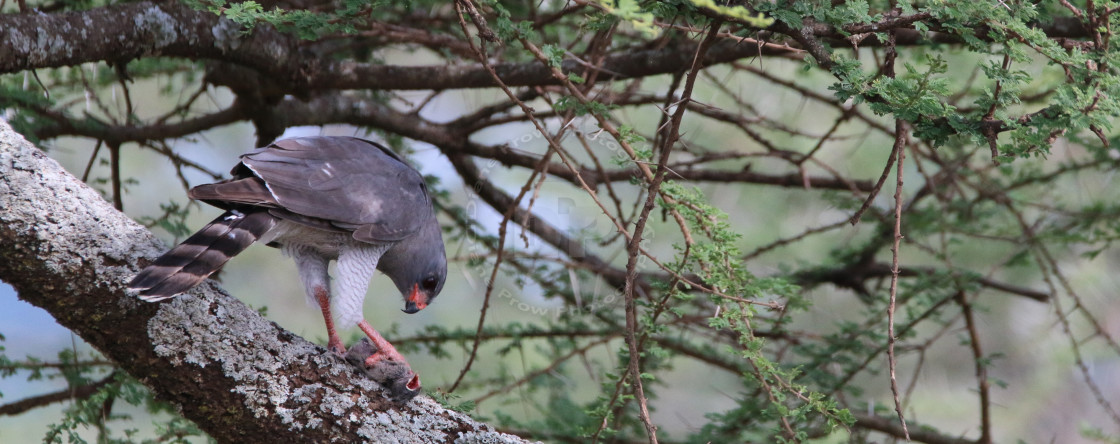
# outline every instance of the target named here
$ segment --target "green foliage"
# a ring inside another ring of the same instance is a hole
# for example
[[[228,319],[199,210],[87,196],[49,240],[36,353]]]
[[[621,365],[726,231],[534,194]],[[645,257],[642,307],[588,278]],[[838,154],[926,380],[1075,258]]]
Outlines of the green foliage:
[[[191,437],[201,437],[211,442],[201,430],[191,422],[181,418],[173,418],[169,421],[155,423],[156,438],[141,438],[138,429],[126,428],[117,435],[112,432],[111,425],[117,423],[128,423],[133,419],[126,415],[112,413],[115,403],[122,402],[129,405],[146,407],[150,413],[173,413],[174,409],[169,405],[156,401],[148,390],[136,380],[122,373],[114,372],[114,381],[106,385],[87,398],[76,401],[67,408],[60,422],[52,425],[43,439],[43,443],[53,443],[84,444],[89,442],[82,437],[82,431],[97,430],[96,443],[127,444],[144,444],[160,442],[187,444],[192,442]]]
[[[613,15],[619,19],[629,22],[635,29],[642,33],[647,37],[657,37],[661,31],[655,24],[654,15],[652,12],[646,11],[638,0],[603,0],[598,3],[606,12]]]
[[[542,51],[548,59],[549,65],[557,68],[561,67],[565,52],[562,48],[549,44],[541,47]]]
[[[692,5],[708,9],[721,15],[737,19],[754,27],[760,28],[764,28],[773,23],[773,20],[767,18],[759,13],[754,13],[746,7],[738,5],[732,6],[721,5],[712,0],[688,0]]]
[[[159,217],[141,217],[136,219],[149,228],[158,226],[177,238],[185,237],[189,235],[193,232],[191,227],[186,224],[186,219],[189,215],[189,209],[180,205],[179,203],[173,201],[166,203],[161,203],[159,206],[162,213]]]
[[[1108,433],[1098,428],[1083,426],[1081,429],[1081,434],[1085,439],[1106,444],[1116,444],[1120,443],[1120,436]]]
[[[58,352],[56,361],[50,362],[31,356],[18,360],[3,354],[4,348],[0,346],[0,378],[23,378],[27,381],[63,380],[73,393],[85,386],[100,386],[92,394],[72,400],[65,409],[62,417],[49,427],[42,441],[48,443],[86,444],[91,432],[97,438],[92,442],[118,444],[144,444],[160,442],[181,443],[198,442],[187,439],[193,437],[209,438],[190,421],[177,417],[173,407],[155,399],[151,392],[134,378],[118,370],[97,353],[79,354],[68,348]],[[130,415],[118,413],[121,405],[141,407],[149,413],[173,418],[154,421],[155,437],[145,437],[134,427],[135,421]]]
[[[363,25],[369,12],[388,6],[389,2],[358,0],[344,0],[339,2],[338,7],[327,12],[319,12],[299,9],[287,10],[277,7],[266,10],[264,6],[255,1],[230,2],[226,0],[187,0],[187,4],[194,8],[209,11],[227,18],[243,27],[243,32],[250,33],[256,26],[264,24],[270,25],[281,31],[292,33],[306,40],[313,40],[330,34],[355,32],[358,26]]]
[[[560,112],[569,111],[574,112],[577,116],[594,115],[598,115],[603,116],[608,114],[615,107],[599,102],[591,102],[587,103],[581,102],[570,96],[565,96],[558,99],[553,108]]]
[[[472,400],[462,400],[462,396],[457,395],[440,391],[430,393],[430,396],[443,406],[445,408],[462,413],[468,413],[476,408],[476,403]]]

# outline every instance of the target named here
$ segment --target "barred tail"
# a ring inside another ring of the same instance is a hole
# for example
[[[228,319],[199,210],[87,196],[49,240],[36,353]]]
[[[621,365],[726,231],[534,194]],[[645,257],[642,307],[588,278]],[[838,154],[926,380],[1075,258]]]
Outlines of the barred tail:
[[[154,302],[173,297],[194,287],[218,270],[231,258],[241,252],[257,240],[275,225],[276,219],[266,211],[245,212],[229,210],[181,243],[157,259],[133,278],[127,287],[139,291],[141,300]]]

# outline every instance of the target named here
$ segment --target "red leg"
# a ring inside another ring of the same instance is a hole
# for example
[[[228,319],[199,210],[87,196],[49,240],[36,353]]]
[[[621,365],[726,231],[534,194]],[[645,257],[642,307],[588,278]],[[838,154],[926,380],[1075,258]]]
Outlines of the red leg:
[[[325,322],[328,335],[328,349],[339,354],[346,354],[346,349],[336,331],[330,307],[330,297],[326,287],[315,287],[315,296],[320,306]]]

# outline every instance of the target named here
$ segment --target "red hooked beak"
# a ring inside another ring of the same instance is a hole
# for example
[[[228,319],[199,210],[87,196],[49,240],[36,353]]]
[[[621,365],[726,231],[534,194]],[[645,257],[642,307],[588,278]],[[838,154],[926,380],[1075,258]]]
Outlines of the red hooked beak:
[[[413,314],[427,307],[427,303],[424,296],[420,291],[418,283],[414,285],[406,301],[406,307],[402,311],[409,314]]]

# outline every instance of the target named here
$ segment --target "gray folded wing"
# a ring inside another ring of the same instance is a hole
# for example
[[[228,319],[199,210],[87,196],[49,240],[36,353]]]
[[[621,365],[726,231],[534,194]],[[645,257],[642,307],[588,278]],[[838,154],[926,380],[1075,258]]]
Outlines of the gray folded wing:
[[[233,169],[234,179],[216,184],[204,185],[191,190],[191,197],[222,207],[224,202],[268,207],[273,215],[312,226],[354,232],[354,239],[369,242],[398,241],[414,233],[433,216],[430,199],[422,176],[391,151],[379,145],[361,139],[345,137],[313,137],[281,140],[267,147],[254,150],[242,156],[242,163]]]

